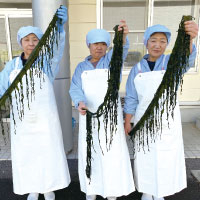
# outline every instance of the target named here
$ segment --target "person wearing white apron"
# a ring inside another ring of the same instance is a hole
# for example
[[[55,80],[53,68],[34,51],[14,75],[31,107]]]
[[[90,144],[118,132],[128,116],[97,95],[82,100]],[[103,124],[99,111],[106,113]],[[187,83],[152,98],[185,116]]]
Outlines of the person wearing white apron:
[[[155,141],[149,144],[149,152],[147,146],[144,147],[145,152],[141,147],[139,152],[136,145],[134,165],[134,175],[136,187],[139,192],[143,193],[142,200],[163,200],[165,196],[171,195],[180,191],[186,187],[186,175],[183,144],[181,120],[178,101],[174,111],[174,120],[170,116],[167,121],[166,113],[164,113],[162,123],[162,134],[157,133],[162,137],[157,137]],[[125,115],[125,131],[128,135],[131,129],[131,119],[134,115],[134,125],[138,122],[144,113],[153,98],[155,93],[161,82],[167,67],[170,55],[163,55],[171,36],[171,33],[169,29],[162,25],[155,25],[148,28],[147,29],[144,34],[144,43],[148,50],[148,54],[143,57],[143,59],[132,68],[127,81],[126,88],[126,92],[124,109]],[[196,53],[196,49],[194,45],[192,45],[192,40],[197,34],[198,30],[197,26],[194,22],[190,21],[185,24],[186,32],[190,28],[191,44],[188,69],[194,64]]]
[[[107,81],[108,79],[108,71],[109,65],[112,55],[112,49],[107,54],[106,51],[110,44],[110,35],[105,29],[94,29],[89,31],[86,37],[86,41],[90,51],[90,55],[82,62],[78,64],[72,79],[70,90],[70,94],[73,101],[80,114],[79,115],[79,132],[78,155],[78,163],[79,177],[81,189],[86,195],[86,200],[95,200],[97,195],[99,195],[110,200],[116,200],[118,196],[127,195],[135,190],[128,148],[126,143],[126,139],[123,124],[123,118],[120,102],[118,108],[118,124],[116,133],[114,134],[112,143],[109,150],[106,149],[106,141],[103,121],[103,117],[100,118],[101,124],[98,139],[97,121],[95,121],[95,126],[92,131],[93,137],[92,157],[91,168],[91,180],[87,178],[85,171],[86,167],[87,146],[86,139],[86,111],[83,109],[87,107],[91,112],[96,112],[99,106],[104,100],[108,85]],[[124,20],[122,20],[118,30],[122,27],[124,28],[124,32],[123,39],[124,43],[123,50],[123,60],[127,57],[129,43],[125,36],[128,34],[128,28]],[[108,137],[109,139],[109,132]]]
[[[37,200],[39,196],[39,193],[44,194],[45,200],[55,200],[55,195],[53,191],[67,187],[71,181],[70,178],[66,156],[64,150],[62,134],[53,88],[53,82],[58,71],[59,67],[59,63],[62,57],[65,43],[65,33],[63,27],[64,24],[67,20],[67,8],[63,6],[57,11],[58,18],[62,19],[62,23],[59,27],[60,35],[58,46],[55,43],[54,56],[51,61],[52,73],[48,73],[47,67],[44,62],[44,81],[41,82],[39,77],[34,76],[35,90],[35,94],[32,101],[30,103],[30,110],[28,107],[28,103],[26,98],[24,98],[24,116],[22,120],[19,119],[15,97],[15,94],[12,94],[12,109],[14,114],[14,118],[16,122],[15,128],[12,113],[11,116],[11,153],[12,163],[13,181],[14,193],[22,195],[29,193],[27,200]],[[2,95],[13,81],[22,68],[31,53],[41,38],[43,34],[41,30],[37,27],[27,26],[19,29],[17,36],[18,43],[23,48],[23,52],[21,56],[14,59],[7,63],[0,75],[1,86],[0,95],[1,97]],[[24,94],[26,94],[26,78],[24,77],[22,81]]]

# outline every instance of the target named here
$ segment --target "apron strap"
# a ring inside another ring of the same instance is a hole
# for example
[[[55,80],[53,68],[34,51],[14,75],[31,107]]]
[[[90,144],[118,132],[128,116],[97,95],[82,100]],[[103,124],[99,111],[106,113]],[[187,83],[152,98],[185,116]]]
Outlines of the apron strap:
[[[19,65],[19,61],[20,57],[17,57],[15,61],[15,71],[17,69]]]
[[[164,67],[166,55],[165,54],[163,59],[162,66],[162,70],[164,70]]]
[[[140,61],[137,65],[138,71],[139,73],[143,72],[141,70],[141,66]]]

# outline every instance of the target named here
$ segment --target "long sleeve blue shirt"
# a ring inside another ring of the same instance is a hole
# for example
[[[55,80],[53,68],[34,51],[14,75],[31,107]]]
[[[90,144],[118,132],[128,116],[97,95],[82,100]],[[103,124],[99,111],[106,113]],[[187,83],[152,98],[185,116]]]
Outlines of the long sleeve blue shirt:
[[[54,44],[54,48],[53,57],[51,60],[51,72],[47,69],[47,65],[45,62],[46,59],[44,59],[44,65],[43,69],[44,73],[48,76],[52,84],[59,70],[59,63],[62,57],[64,49],[65,43],[65,32],[63,31],[64,32],[60,32],[60,37],[58,43],[58,47],[56,43]],[[4,68],[0,73],[0,97],[3,95],[10,85],[11,83],[9,78],[10,74],[15,68],[16,57],[14,59],[8,62]],[[22,69],[23,67],[23,65],[21,57],[20,56],[19,62],[18,69]]]
[[[91,57],[91,56],[86,57],[84,61],[79,63],[77,66],[73,75],[71,84],[69,92],[73,102],[74,102],[76,108],[78,107],[78,103],[82,101],[83,102],[86,104],[87,104],[86,98],[85,97],[84,92],[82,89],[82,84],[81,75],[84,71],[88,70],[101,69],[105,69],[109,68],[109,66],[113,52],[113,49],[112,49],[102,57],[99,61],[95,69],[90,61]],[[123,59],[124,61],[128,53],[129,45],[129,41],[127,37],[126,42],[126,43],[123,47]]]
[[[129,74],[126,85],[126,91],[124,108],[124,112],[128,114],[135,115],[136,109],[139,102],[137,92],[135,87],[134,80],[138,73],[139,73],[137,65],[138,64],[134,65]],[[162,55],[157,59],[154,67],[153,71],[158,71],[162,70],[163,64],[162,66],[164,57],[165,56],[164,69],[165,70],[167,69],[167,65],[170,57],[170,53],[169,55]],[[149,72],[151,71],[148,64],[147,60],[149,56],[147,53],[140,62],[141,66],[141,69],[142,73]],[[189,65],[187,69],[187,70],[194,65],[195,60],[196,56],[196,48],[194,44],[192,52],[189,57]]]

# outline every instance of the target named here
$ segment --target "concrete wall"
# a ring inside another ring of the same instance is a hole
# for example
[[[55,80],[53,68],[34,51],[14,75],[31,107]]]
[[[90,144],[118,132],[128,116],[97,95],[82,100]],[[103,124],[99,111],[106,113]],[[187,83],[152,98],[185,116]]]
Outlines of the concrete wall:
[[[85,57],[89,55],[89,51],[86,45],[85,39],[86,37],[87,32],[91,29],[96,28],[96,0],[69,0],[69,27],[70,47],[70,56],[71,76],[72,76],[77,65],[77,64],[85,59]]]

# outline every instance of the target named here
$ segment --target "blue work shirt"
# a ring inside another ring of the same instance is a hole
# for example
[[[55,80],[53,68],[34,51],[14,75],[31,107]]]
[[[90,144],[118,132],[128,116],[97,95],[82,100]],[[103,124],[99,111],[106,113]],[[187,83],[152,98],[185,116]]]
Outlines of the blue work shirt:
[[[58,43],[58,47],[56,43],[55,42],[53,49],[53,57],[51,60],[51,72],[48,70],[46,62],[46,59],[44,58],[43,70],[45,74],[49,77],[50,81],[53,83],[54,80],[59,70],[59,63],[62,57],[64,49],[65,43],[65,32],[63,31],[64,32],[60,32],[60,37]],[[15,66],[16,58],[15,58],[8,62],[4,68],[0,73],[0,97],[3,95],[10,85],[11,83],[9,78],[10,74],[15,68]],[[21,57],[22,56],[20,56],[18,68],[16,69],[22,69],[23,67],[23,63]]]
[[[73,102],[74,102],[76,108],[78,107],[78,103],[82,101],[82,103],[83,101],[86,105],[87,103],[84,93],[82,89],[82,84],[81,75],[84,71],[88,70],[101,69],[108,69],[111,59],[113,53],[113,49],[112,49],[102,57],[101,58],[95,68],[94,67],[90,61],[91,60],[91,56],[86,57],[84,61],[79,63],[77,66],[73,75],[71,84],[69,92]],[[128,53],[129,45],[129,41],[127,37],[126,39],[126,43],[123,47],[123,59],[124,61]]]
[[[126,85],[126,92],[124,108],[124,112],[127,114],[135,115],[136,109],[139,102],[137,92],[135,87],[134,80],[138,73],[139,73],[138,69],[137,64],[133,66],[129,74]],[[168,55],[161,55],[156,61],[153,71],[158,71],[162,70],[162,67],[164,67],[164,71],[165,70],[167,69],[167,65],[170,57],[170,54]],[[148,64],[147,60],[149,56],[147,53],[140,62],[141,66],[141,69],[142,73],[149,72],[151,71]],[[190,54],[189,59],[189,65],[187,69],[187,70],[194,65],[195,60],[196,56],[196,48],[194,44],[193,46],[192,53]],[[163,62],[164,56],[165,56],[165,59],[164,66],[163,66]]]

